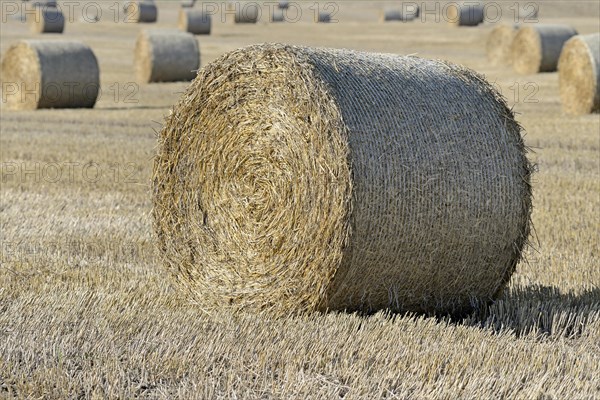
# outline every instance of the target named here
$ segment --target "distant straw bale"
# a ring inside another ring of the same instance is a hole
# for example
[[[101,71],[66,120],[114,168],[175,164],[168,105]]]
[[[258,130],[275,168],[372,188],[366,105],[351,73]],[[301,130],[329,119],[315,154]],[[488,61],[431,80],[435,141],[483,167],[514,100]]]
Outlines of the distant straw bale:
[[[96,102],[100,87],[98,62],[92,50],[86,45],[78,41],[23,40],[11,46],[3,57],[2,66],[2,74],[5,84],[5,95],[8,108],[18,110],[30,110],[42,108],[92,108]]]
[[[560,95],[563,109],[567,114],[577,115],[600,112],[600,33],[574,36],[566,42],[562,49],[558,64]]]
[[[540,25],[533,26],[522,26],[518,31],[513,41],[511,48],[511,56],[515,71],[521,74],[534,74],[540,72],[552,72],[557,70],[558,60],[563,46],[566,41],[577,34],[576,30],[569,26],[565,25]]]
[[[461,4],[454,3],[447,7],[447,18],[449,23],[454,26],[476,26],[484,21],[484,7],[481,5],[469,3]]]
[[[127,19],[125,19],[129,22],[152,23],[157,21],[158,14],[158,10],[154,1],[148,0],[141,1],[132,1],[126,2],[124,6]]]
[[[230,52],[203,68],[173,110],[160,134],[153,176],[153,211],[155,231],[163,261],[204,310],[235,309],[268,310],[280,315],[313,310],[353,310],[372,311],[383,308],[420,312],[443,312],[469,309],[475,299],[486,301],[494,298],[512,275],[528,237],[531,207],[530,166],[518,123],[500,95],[479,75],[461,66],[414,57],[263,43]]]
[[[190,81],[195,77],[200,65],[200,52],[198,43],[192,34],[173,30],[154,29],[156,30],[144,30],[139,33],[136,43],[134,55],[134,61],[137,80],[144,83],[153,82]]]
[[[382,10],[380,17],[380,22],[400,21],[405,22],[414,20],[415,16],[414,14],[405,14],[400,10],[393,9],[395,10]]]
[[[65,24],[65,19],[63,14],[60,9],[49,7],[37,7],[34,13],[29,15],[30,32],[35,33],[63,33]]]
[[[229,11],[235,11],[234,22],[237,23],[257,23],[261,12],[260,8],[259,3],[253,2],[246,2],[242,3],[236,2],[230,2],[229,5]]]
[[[285,20],[285,9],[284,9],[276,8],[278,9],[274,9],[272,15],[271,22],[284,22]]]
[[[180,30],[194,34],[198,35],[203,34],[209,35],[211,31],[211,15],[207,14],[201,9],[180,9],[179,13],[178,26]]]
[[[318,14],[318,15],[315,16],[316,18],[315,22],[322,23],[327,23],[331,22],[331,13],[322,11],[321,10]]]
[[[494,65],[508,65],[512,64],[511,53],[511,46],[518,29],[519,29],[519,25],[506,25],[502,24],[495,27],[488,36],[486,43],[486,52],[488,61]]]

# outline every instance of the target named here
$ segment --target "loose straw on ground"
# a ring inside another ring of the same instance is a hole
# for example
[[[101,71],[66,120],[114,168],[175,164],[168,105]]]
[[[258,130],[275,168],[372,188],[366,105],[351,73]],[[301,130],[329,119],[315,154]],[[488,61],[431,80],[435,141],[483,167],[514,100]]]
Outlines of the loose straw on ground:
[[[566,42],[562,49],[558,64],[560,96],[563,110],[568,114],[577,115],[600,112],[600,33],[574,36]]]
[[[55,41],[23,40],[11,46],[3,57],[2,66],[2,75],[5,83],[4,88],[4,94],[8,108],[19,110],[30,110],[42,108],[92,108],[96,102],[100,87],[98,62],[92,50],[86,45],[77,41]]]
[[[500,292],[513,272],[528,237],[531,206],[530,167],[518,123],[500,95],[480,75],[459,65],[407,56],[265,44],[229,52],[203,68],[175,106],[160,134],[153,176],[153,211],[155,232],[164,263],[204,310],[238,309],[271,311],[277,315],[316,310],[354,310],[371,311],[387,307],[403,311],[443,312],[469,309],[474,299],[490,300]]]

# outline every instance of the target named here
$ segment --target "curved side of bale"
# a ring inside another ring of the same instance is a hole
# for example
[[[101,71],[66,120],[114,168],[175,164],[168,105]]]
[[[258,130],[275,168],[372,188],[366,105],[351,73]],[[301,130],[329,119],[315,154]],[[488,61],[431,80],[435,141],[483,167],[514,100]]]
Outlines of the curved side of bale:
[[[127,22],[153,23],[157,21],[158,14],[158,10],[155,3],[149,0],[144,0],[142,1],[130,1],[125,3],[125,12],[127,16]]]
[[[165,264],[207,312],[224,308],[272,311],[278,315],[315,310],[374,310],[387,307],[407,311],[454,311],[469,307],[473,298],[488,300],[495,296],[512,274],[528,237],[531,206],[530,168],[519,126],[502,98],[482,77],[469,70],[445,62],[385,54],[270,44],[253,46],[228,53],[202,69],[177,104],[161,132],[153,177],[153,216],[158,245]]]
[[[3,58],[2,67],[2,74],[6,82],[16,83],[17,90],[15,94],[7,95],[7,105],[10,109],[23,110],[31,110],[41,108],[92,108],[98,96],[100,86],[99,69],[96,57],[91,49],[86,45],[77,41],[49,41],[23,40],[10,47]]]
[[[509,65],[512,63],[511,56],[511,46],[518,29],[519,29],[519,25],[499,25],[492,30],[489,35],[486,42],[486,53],[488,61],[494,65]]]
[[[258,3],[249,3],[235,4],[234,2],[233,6],[235,11],[234,22],[237,23],[257,23],[260,15],[260,9]]]
[[[515,71],[522,74],[532,74],[540,72],[551,72],[556,71],[562,47],[566,41],[577,34],[576,30],[569,26],[565,25],[540,25],[533,27],[534,26],[521,27],[514,38],[511,48],[511,56]]]
[[[142,83],[155,82],[190,81],[195,77],[200,65],[200,50],[196,40],[192,34],[173,30],[158,30],[142,30],[137,38],[134,55],[134,63],[137,80]]]
[[[600,112],[600,34],[574,36],[568,40],[563,47],[558,64],[560,96],[563,110],[568,114],[577,115]]]
[[[447,18],[450,25],[457,26],[476,26],[484,21],[484,7],[480,5],[466,4],[462,5],[450,4],[447,9]]]
[[[59,9],[50,7],[37,7],[35,13],[31,15],[32,19],[30,21],[30,29],[32,33],[62,33],[64,30],[65,20],[63,14]]]
[[[180,9],[178,22],[178,26],[180,30],[194,34],[198,35],[203,34],[210,34],[211,28],[211,17],[209,14],[205,14],[202,10],[196,10]]]

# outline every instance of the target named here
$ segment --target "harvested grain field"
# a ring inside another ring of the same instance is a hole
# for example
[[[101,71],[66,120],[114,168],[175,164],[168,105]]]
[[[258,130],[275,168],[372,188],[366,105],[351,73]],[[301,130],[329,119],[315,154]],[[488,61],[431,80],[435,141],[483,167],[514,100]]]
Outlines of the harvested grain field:
[[[223,23],[213,14],[210,35],[197,36],[203,65],[240,46],[269,42],[415,55],[429,59],[443,59],[478,71],[503,94],[526,133],[524,139],[537,170],[533,176],[533,232],[523,261],[518,264],[507,289],[493,305],[476,304],[472,313],[454,317],[379,312],[375,314],[317,313],[281,318],[242,312],[208,313],[179,289],[159,258],[152,226],[152,172],[159,130],[190,82],[136,84],[133,53],[139,29],[176,29],[180,1],[156,1],[159,19],[153,24],[114,22],[114,13],[123,9],[104,2],[99,23],[90,23],[81,5],[66,13],[64,34],[35,34],[3,1],[0,52],[3,56],[12,44],[24,39],[80,40],[94,51],[100,70],[101,89],[94,109],[9,110],[3,100],[14,89],[3,75],[0,132],[1,189],[0,194],[0,398],[378,398],[545,398],[594,399],[600,397],[600,250],[600,115],[567,116],[561,112],[558,73],[519,75],[509,67],[490,65],[486,57],[486,39],[496,24],[485,22],[476,27],[455,27],[424,12],[428,3],[421,5],[421,17],[407,23],[379,23],[380,11],[392,3],[343,1],[329,23],[313,23],[320,10],[308,8],[314,3],[301,3],[303,14],[298,22],[266,23],[271,13],[266,6],[258,24]],[[577,1],[566,4],[541,1],[538,17],[542,23],[571,25],[581,35],[600,32],[598,2]],[[506,11],[512,3],[500,3]]]

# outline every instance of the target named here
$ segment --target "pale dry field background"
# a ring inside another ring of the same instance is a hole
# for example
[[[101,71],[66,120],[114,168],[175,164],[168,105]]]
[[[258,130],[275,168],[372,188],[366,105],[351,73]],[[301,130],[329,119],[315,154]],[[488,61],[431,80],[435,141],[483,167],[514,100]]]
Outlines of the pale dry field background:
[[[199,37],[203,66],[225,52],[247,44],[270,41],[397,53],[447,59],[475,69],[497,83],[525,129],[532,160],[539,166],[533,182],[535,236],[506,293],[493,306],[482,306],[470,316],[456,319],[409,315],[315,315],[276,320],[262,315],[206,315],[177,291],[159,263],[153,246],[149,181],[156,142],[155,132],[187,84],[179,83],[127,86],[133,80],[132,53],[139,25],[111,22],[112,15],[96,24],[83,23],[78,12],[62,36],[47,35],[43,38],[79,38],[91,46],[99,59],[103,94],[95,109],[13,112],[2,108],[0,144],[2,179],[0,206],[1,261],[0,274],[0,398],[42,398],[463,398],[600,399],[600,267],[598,238],[600,195],[600,116],[567,117],[560,112],[557,73],[518,76],[507,67],[491,67],[485,59],[484,44],[491,25],[458,29],[441,22],[377,23],[381,2],[339,2],[338,24],[312,24],[309,17],[295,24],[238,25],[214,23],[212,35]],[[600,3],[594,2],[540,2],[540,18],[545,22],[570,23],[582,33],[599,32]],[[10,18],[1,25],[0,52],[20,38],[33,38],[25,24]],[[159,23],[145,26],[175,27],[178,3],[159,2]]]

